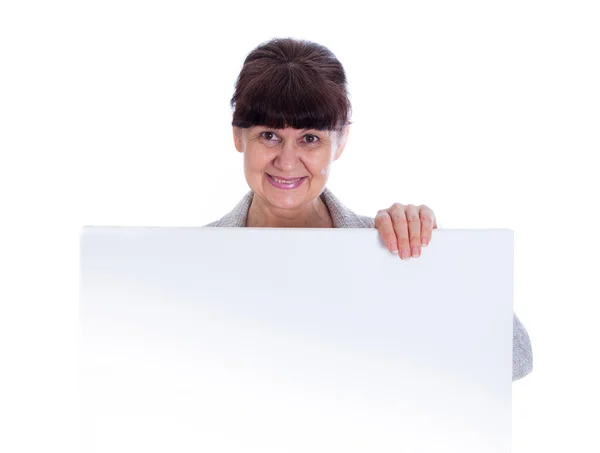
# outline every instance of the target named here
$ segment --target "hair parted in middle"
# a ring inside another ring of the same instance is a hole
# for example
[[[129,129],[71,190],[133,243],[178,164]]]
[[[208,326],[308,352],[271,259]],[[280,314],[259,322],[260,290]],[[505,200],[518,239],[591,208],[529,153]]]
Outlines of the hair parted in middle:
[[[350,124],[351,106],[348,93],[346,75],[342,65],[331,51],[322,45],[313,42],[288,38],[275,38],[256,47],[246,58],[235,85],[235,91],[230,105],[234,109],[232,125],[244,128],[255,126],[264,126],[279,129],[290,127],[297,129],[340,130],[345,126]]]

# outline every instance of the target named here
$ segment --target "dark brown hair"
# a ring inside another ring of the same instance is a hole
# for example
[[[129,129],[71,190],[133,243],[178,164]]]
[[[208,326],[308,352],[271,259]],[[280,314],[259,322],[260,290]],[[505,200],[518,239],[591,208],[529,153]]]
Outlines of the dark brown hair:
[[[299,129],[337,130],[350,123],[351,104],[348,96],[346,75],[342,65],[331,51],[324,46],[308,41],[285,38],[276,38],[258,46],[247,56],[236,82],[231,104],[234,109],[232,125],[244,128],[260,125],[280,129],[287,127]]]

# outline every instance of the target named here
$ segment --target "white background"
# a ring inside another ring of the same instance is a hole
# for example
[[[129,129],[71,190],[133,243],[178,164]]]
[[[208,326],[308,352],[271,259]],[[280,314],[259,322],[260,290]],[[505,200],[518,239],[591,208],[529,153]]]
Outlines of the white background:
[[[204,7],[198,2],[120,2],[3,2],[0,7],[0,191],[2,216],[0,242],[0,342],[2,367],[0,391],[1,451],[77,451],[77,401],[76,384],[78,235],[81,225],[202,225],[222,217],[247,191],[241,156],[233,147],[230,129],[232,87],[246,54],[261,42],[280,35],[313,40],[329,47],[343,63],[348,75],[354,111],[351,139],[342,158],[336,162],[328,186],[352,210],[370,216],[395,202],[429,205],[436,213],[441,228],[509,228],[515,231],[515,310],[530,333],[534,352],[534,373],[513,384],[513,452],[550,451],[598,452],[600,443],[592,432],[599,425],[598,320],[598,256],[597,159],[600,148],[600,17],[595,1],[536,1],[370,2],[358,5],[324,1],[217,3]]]

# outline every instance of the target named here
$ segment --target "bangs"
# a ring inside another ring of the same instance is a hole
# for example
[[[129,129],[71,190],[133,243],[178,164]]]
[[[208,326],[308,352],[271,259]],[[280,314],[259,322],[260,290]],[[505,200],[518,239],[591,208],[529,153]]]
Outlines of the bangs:
[[[238,85],[245,88],[237,91],[231,101],[231,106],[235,108],[232,125],[244,128],[255,126],[264,126],[276,129],[288,127],[299,129],[338,130],[349,124],[350,104],[345,91],[340,91],[339,85],[320,76],[319,71],[287,62],[289,63],[273,66],[259,74],[247,74],[248,80],[241,76]]]

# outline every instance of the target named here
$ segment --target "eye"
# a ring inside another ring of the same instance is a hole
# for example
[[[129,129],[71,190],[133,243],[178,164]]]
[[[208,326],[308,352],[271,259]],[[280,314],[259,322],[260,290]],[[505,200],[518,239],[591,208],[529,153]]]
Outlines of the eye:
[[[304,136],[305,142],[310,144],[315,143],[319,141],[319,139],[316,135],[310,134],[308,134]]]
[[[276,138],[276,136],[272,131],[263,131],[265,132],[261,132],[259,135],[264,138],[268,141],[277,141],[272,139]]]

